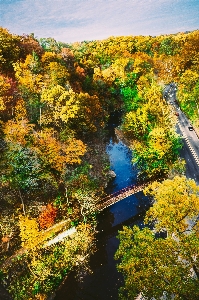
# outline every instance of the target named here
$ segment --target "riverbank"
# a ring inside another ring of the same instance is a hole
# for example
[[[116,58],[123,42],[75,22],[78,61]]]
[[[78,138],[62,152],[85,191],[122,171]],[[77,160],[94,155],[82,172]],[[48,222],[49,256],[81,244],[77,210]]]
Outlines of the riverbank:
[[[144,214],[142,213],[146,208],[148,204],[148,198],[144,196],[142,192],[137,193],[107,208],[97,216],[98,226],[97,224],[96,246],[96,250],[90,259],[90,271],[74,271],[70,273],[65,282],[56,292],[55,300],[62,300],[67,297],[67,300],[87,300],[94,299],[98,300],[111,299],[118,299],[118,289],[123,283],[123,278],[116,268],[117,261],[114,260],[114,254],[118,247],[119,242],[117,238],[118,230],[122,230],[123,225],[132,226],[130,225],[137,224],[142,225]],[[115,192],[127,186],[137,182],[137,171],[132,164],[132,152],[116,133],[111,133],[109,141],[106,148],[110,163],[110,169],[117,175],[108,184],[106,190],[107,194]]]
[[[127,147],[130,147],[131,143],[130,142],[125,136],[121,129],[118,127],[116,127],[115,130],[115,134],[118,139],[119,140],[123,142]]]
[[[89,169],[89,176],[95,180],[97,180],[101,187],[100,191],[100,195],[104,195],[104,189],[113,178],[115,176],[114,172],[110,168],[110,164],[106,150],[107,142],[108,138],[106,132],[101,133],[101,138],[93,137],[91,141],[87,143],[88,150],[84,158],[85,162],[91,166]],[[15,268],[21,269],[20,274],[21,274],[23,267],[23,260],[25,265],[28,258],[28,250],[25,248],[16,249],[16,252],[12,247],[12,241],[9,248],[10,257],[8,254],[7,256],[2,264],[1,268],[6,274],[9,273],[8,278],[4,284],[8,290],[10,288],[8,283],[13,281],[13,276],[17,276],[17,272],[15,275]],[[48,244],[49,243],[56,239],[55,235],[58,234],[63,235],[63,232],[68,229],[73,222],[77,220],[79,224],[83,216],[79,217],[77,209],[71,209],[72,213],[70,220],[61,220],[61,214],[64,214],[72,206],[69,198],[69,205],[65,204],[59,203],[60,207],[59,218],[60,222],[53,225],[52,228],[48,228],[46,232],[53,237],[48,240]],[[81,264],[85,266],[85,262],[82,261],[82,257],[77,255],[76,261],[71,269],[71,270],[78,265],[79,265],[81,269]],[[53,299],[54,296],[57,289],[52,289],[52,293],[50,293],[49,299]],[[68,274],[65,276],[63,276],[61,286],[59,284],[58,291],[66,280]],[[49,244],[46,251],[51,251],[49,247],[51,246]],[[44,206],[44,202],[36,207]],[[27,201],[26,203],[26,212],[28,212]],[[66,229],[64,224],[67,222],[67,227]],[[37,215],[36,208],[35,210],[35,215]],[[60,224],[63,224],[62,228],[61,229]],[[89,223],[94,221],[88,220]],[[60,241],[65,239],[63,237]],[[34,205],[34,201],[33,203],[30,205]],[[60,227],[57,229],[55,228]]]

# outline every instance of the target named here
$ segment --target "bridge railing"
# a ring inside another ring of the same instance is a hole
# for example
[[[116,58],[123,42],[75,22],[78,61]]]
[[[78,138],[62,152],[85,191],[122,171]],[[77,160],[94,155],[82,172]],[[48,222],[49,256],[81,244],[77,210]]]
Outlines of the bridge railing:
[[[133,184],[124,188],[109,195],[100,200],[97,206],[98,208],[99,209],[101,210],[129,196],[142,190],[148,185],[152,182],[144,182],[146,183],[138,184]],[[123,195],[124,197],[122,198],[118,197]],[[132,192],[130,193],[128,195],[128,192]]]

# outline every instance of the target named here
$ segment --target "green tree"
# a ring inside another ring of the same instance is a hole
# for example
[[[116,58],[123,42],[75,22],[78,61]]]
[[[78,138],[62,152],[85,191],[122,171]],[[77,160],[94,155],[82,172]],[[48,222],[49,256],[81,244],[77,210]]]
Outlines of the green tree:
[[[180,140],[178,136],[172,129],[168,131],[161,127],[157,127],[150,131],[145,141],[134,141],[132,146],[134,153],[133,162],[136,163],[141,175],[148,178],[156,178],[159,176],[164,176],[168,173],[170,169],[172,169],[178,157],[179,150],[182,146]]]
[[[198,269],[199,263],[198,259],[199,251],[199,240],[195,234],[184,236],[179,242],[171,237],[166,239],[160,238],[155,238],[154,232],[148,228],[141,230],[135,225],[133,229],[125,227],[119,233],[120,244],[115,256],[116,259],[122,259],[118,266],[118,270],[124,274],[125,285],[120,290],[120,299],[133,299],[140,294],[146,299],[160,299],[164,295],[168,299],[185,300],[198,299],[199,295],[199,282]]]
[[[26,191],[31,190],[38,189],[42,176],[42,164],[37,154],[33,149],[27,148],[22,147],[18,145],[12,146],[12,150],[7,152],[7,158],[9,162],[10,170],[9,176],[12,184],[21,190]]]
[[[136,73],[128,73],[127,76],[127,78],[121,86],[120,92],[122,96],[122,100],[124,101],[124,106],[126,111],[128,112],[138,109],[140,100],[141,100],[138,94],[138,90],[137,87],[136,82],[139,78],[138,74]]]
[[[118,266],[118,270],[124,274],[125,284],[120,290],[121,299],[134,299],[140,292],[145,299],[160,299],[163,295],[168,299],[177,299],[181,300],[188,299],[198,299],[199,295],[199,235],[198,233],[199,223],[197,219],[199,212],[199,188],[193,180],[188,180],[184,177],[176,176],[173,180],[165,179],[162,183],[154,182],[145,189],[145,194],[154,197],[154,203],[147,213],[145,219],[146,224],[153,224],[153,230],[147,227],[140,229],[135,225],[133,229],[125,227],[119,234],[120,244],[115,256],[116,259],[122,259]],[[156,236],[156,232],[167,232],[167,237],[163,238]]]
[[[66,47],[69,45],[61,42],[57,42],[54,38],[48,37],[50,38],[43,38],[39,39],[39,42],[42,48],[47,52],[51,52],[60,53],[62,48]]]

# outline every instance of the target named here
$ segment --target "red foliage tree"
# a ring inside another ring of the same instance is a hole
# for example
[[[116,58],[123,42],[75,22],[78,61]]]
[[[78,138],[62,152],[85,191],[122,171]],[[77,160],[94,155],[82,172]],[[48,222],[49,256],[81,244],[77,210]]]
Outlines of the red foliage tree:
[[[35,52],[40,58],[44,52],[43,48],[40,46],[39,42],[35,39],[34,34],[30,34],[32,35],[22,35],[20,38],[19,46],[20,50],[20,58],[25,59],[28,54],[32,55],[33,52]]]
[[[39,216],[39,224],[41,229],[46,229],[53,225],[57,214],[57,208],[55,208],[52,204],[48,204],[45,209]]]

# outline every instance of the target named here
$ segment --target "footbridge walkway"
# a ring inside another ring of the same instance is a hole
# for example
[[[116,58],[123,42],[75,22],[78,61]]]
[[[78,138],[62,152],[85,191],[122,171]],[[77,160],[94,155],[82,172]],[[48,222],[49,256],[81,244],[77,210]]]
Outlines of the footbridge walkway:
[[[120,190],[114,193],[107,196],[100,201],[97,206],[97,210],[100,211],[101,211],[107,207],[108,207],[128,197],[141,191],[152,182],[146,182],[148,183],[144,183],[131,185]]]

